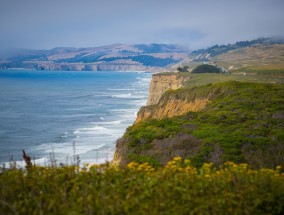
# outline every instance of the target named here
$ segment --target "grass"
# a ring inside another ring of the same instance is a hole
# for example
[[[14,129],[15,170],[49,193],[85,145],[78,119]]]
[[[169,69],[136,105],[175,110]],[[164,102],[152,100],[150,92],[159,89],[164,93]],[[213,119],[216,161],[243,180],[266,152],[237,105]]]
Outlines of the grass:
[[[245,67],[231,71],[231,74],[212,74],[208,73],[200,74],[195,74],[183,72],[177,73],[171,72],[154,74],[159,76],[170,75],[177,75],[177,78],[184,78],[185,82],[183,83],[183,87],[187,87],[200,86],[208,84],[220,83],[230,81],[246,82],[263,83],[267,83],[284,84],[284,64],[283,67],[273,67],[269,66],[263,67],[249,66],[251,67]]]
[[[284,214],[284,174],[280,172],[281,168],[252,170],[246,163],[239,165],[229,162],[218,168],[214,167],[212,163],[205,163],[200,169],[192,166],[190,160],[183,160],[177,156],[163,168],[153,168],[148,164],[130,163],[124,170],[106,164],[98,166],[87,167],[80,170],[73,166],[48,168],[44,167],[33,167],[28,170],[11,169],[0,173],[0,208],[1,214],[108,214]]]
[[[220,83],[230,81],[249,82],[264,83],[268,83],[283,84],[284,82],[284,70],[256,70],[252,68],[246,69],[248,68],[244,68],[242,69],[236,70],[230,74],[189,74],[189,80],[183,84],[186,87],[199,86],[209,84]],[[245,75],[243,74],[246,73]]]

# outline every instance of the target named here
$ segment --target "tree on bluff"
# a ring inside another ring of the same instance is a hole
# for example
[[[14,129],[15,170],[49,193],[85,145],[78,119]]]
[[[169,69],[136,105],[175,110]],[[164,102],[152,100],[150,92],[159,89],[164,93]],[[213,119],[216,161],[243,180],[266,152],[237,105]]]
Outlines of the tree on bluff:
[[[202,64],[204,65],[200,65],[196,67],[196,68],[192,70],[192,73],[222,73],[221,69],[216,66],[211,65],[207,64]]]
[[[188,72],[189,66],[185,66],[183,67],[179,67],[176,69],[180,72]]]

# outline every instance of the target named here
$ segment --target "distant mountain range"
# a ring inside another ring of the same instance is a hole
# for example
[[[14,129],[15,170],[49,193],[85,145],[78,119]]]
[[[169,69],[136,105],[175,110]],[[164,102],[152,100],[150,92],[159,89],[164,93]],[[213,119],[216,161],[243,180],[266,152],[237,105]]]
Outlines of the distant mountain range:
[[[240,41],[233,44],[221,45],[215,45],[205,49],[201,49],[190,52],[187,48],[178,45],[166,44],[136,44],[132,45],[118,44],[89,48],[80,48],[60,47],[48,50],[39,50],[19,49],[11,50],[8,52],[0,53],[0,69],[22,68],[26,69],[45,70],[58,70],[89,71],[143,71],[158,72],[162,70],[169,70],[174,69],[181,65],[187,65],[191,68],[203,62],[217,62],[222,61],[224,66],[230,67],[224,64],[230,64],[229,60],[236,57],[243,58],[240,52],[246,54],[250,51],[250,60],[256,58],[252,53],[263,52],[267,53],[267,49],[272,50],[270,54],[272,56],[276,55],[282,61],[278,56],[282,56],[282,46],[284,43],[284,39],[272,37],[270,38],[261,38],[249,41]],[[282,44],[280,48],[277,45]],[[261,46],[263,50],[259,51]],[[274,54],[273,50],[277,50]],[[236,64],[240,64],[238,61]]]
[[[61,47],[48,50],[39,50],[17,49],[13,50],[8,53],[2,54],[0,61],[0,68],[4,69],[15,68],[20,68],[42,70],[72,70],[79,71],[83,70],[92,71],[100,71],[104,70],[111,71],[151,71],[153,70],[158,71],[165,67],[178,62],[186,58],[189,52],[186,48],[177,45],[157,44],[138,44],[132,45],[114,44],[100,47],[88,48],[75,48]]]

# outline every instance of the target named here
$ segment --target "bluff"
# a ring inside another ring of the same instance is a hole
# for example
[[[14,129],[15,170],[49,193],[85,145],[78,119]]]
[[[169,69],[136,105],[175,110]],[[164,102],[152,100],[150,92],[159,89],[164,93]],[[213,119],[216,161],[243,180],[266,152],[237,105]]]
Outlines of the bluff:
[[[182,112],[183,108],[183,112],[188,109],[193,108],[194,105],[182,105],[182,101],[176,102],[172,100],[174,103],[172,104],[164,99],[161,99],[163,95],[167,90],[175,90],[181,88],[185,82],[189,80],[190,76],[182,76],[177,73],[176,74],[168,73],[164,73],[160,74],[153,74],[150,84],[147,103],[147,106],[143,106],[139,111],[135,123],[141,122],[139,121],[150,118],[154,118],[158,119],[161,118],[161,115],[167,114],[168,117],[176,115]],[[157,108],[157,106],[161,107],[161,105],[167,107],[162,110],[161,108]],[[174,104],[175,108],[172,108]],[[159,103],[160,99],[162,101]]]
[[[194,87],[182,88],[175,90],[169,90],[163,93],[158,102],[149,96],[148,106],[142,107],[138,114],[135,124],[127,129],[124,135],[117,142],[113,163],[123,166],[132,161],[139,162],[147,162],[154,166],[164,165],[172,158],[176,156],[190,159],[195,166],[200,166],[205,162],[212,162],[218,166],[227,161],[239,163],[245,162],[256,168],[263,167],[274,167],[279,164],[284,166],[284,141],[283,137],[284,99],[284,86],[280,84],[268,84],[230,81],[225,83],[210,84]],[[157,80],[169,80],[169,77],[154,76],[150,89],[150,95],[152,90],[160,87]],[[164,86],[162,81],[160,90]],[[170,77],[175,81],[175,77]]]
[[[143,120],[150,119],[157,119],[170,118],[176,116],[180,116],[190,111],[195,112],[199,111],[206,107],[206,106],[210,100],[210,96],[214,94],[205,95],[199,98],[193,99],[197,96],[194,93],[196,89],[192,89],[192,94],[183,94],[184,90],[178,90],[174,92],[170,91],[166,92],[159,100],[158,104],[146,106],[142,107],[139,111],[135,123],[138,123]]]
[[[188,76],[187,78],[180,76],[177,74],[167,74],[169,75],[161,74],[154,74],[152,77],[152,78],[149,89],[149,94],[147,104],[147,106],[157,104],[159,101],[162,95],[166,90],[171,89],[175,90],[181,87],[184,81],[188,79]]]

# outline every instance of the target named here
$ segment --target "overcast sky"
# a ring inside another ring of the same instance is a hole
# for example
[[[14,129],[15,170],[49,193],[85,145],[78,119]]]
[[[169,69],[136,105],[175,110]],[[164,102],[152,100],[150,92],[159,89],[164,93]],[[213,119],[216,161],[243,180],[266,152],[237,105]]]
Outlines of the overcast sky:
[[[0,0],[0,48],[8,46],[37,49],[48,49],[56,47],[93,47],[116,43],[124,43],[128,44],[139,43],[170,43],[186,45],[191,49],[202,48],[212,45],[232,43],[241,40],[248,40],[260,37],[275,36],[284,36],[284,0]]]

